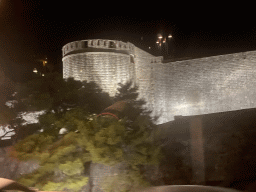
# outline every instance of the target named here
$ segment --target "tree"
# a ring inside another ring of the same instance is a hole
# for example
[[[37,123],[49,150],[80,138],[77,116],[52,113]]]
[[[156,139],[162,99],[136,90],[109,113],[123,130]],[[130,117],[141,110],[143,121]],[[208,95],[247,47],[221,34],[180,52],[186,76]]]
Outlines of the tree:
[[[126,127],[130,133],[130,136],[133,137],[133,134],[140,130],[140,124],[144,124],[145,128],[145,132],[155,134],[156,126],[156,122],[159,117],[160,116],[156,116],[152,117],[151,116],[152,111],[147,109],[145,106],[146,105],[146,101],[142,98],[139,99],[138,86],[133,86],[133,82],[128,80],[125,84],[119,83],[119,87],[115,96],[114,101],[126,101],[127,105],[127,106],[123,112],[123,116],[121,116],[125,119],[126,125]]]
[[[69,79],[66,81],[62,78],[61,74],[55,73],[47,74],[45,76],[36,78],[28,82],[23,85],[23,89],[19,89],[16,97],[20,100],[23,100],[23,103],[27,106],[27,110],[34,111],[46,110],[47,112],[52,111],[58,115],[67,110],[67,108],[76,104],[78,96],[78,89],[82,87],[82,83],[78,81],[74,81],[73,79]]]
[[[16,116],[15,110],[13,108],[9,108],[6,104],[7,101],[11,98],[15,88],[15,83],[5,75],[5,73],[0,69],[0,128],[2,125],[2,129],[1,132],[3,133],[0,137],[0,146],[5,145],[3,142],[7,142],[2,140],[6,135],[14,131],[6,130],[5,127],[10,124]]]
[[[51,73],[41,77],[39,77],[24,84],[20,85],[17,89],[18,94],[16,95],[16,99],[22,102],[27,108],[26,110],[35,111],[44,110],[48,113],[53,111],[55,114],[60,116],[66,112],[68,108],[74,108],[78,106],[87,108],[91,113],[98,113],[106,107],[113,103],[108,94],[104,93],[94,82],[87,83],[86,81],[82,82],[74,80],[73,78],[63,79],[61,74],[55,73]]]
[[[9,108],[5,105],[6,103],[9,99],[13,93],[14,92],[15,84],[14,82],[5,75],[3,71],[0,70],[0,125],[2,125],[6,124],[15,117],[15,114],[12,109]]]
[[[79,89],[79,101],[78,99],[79,105],[80,107],[85,106],[89,112],[93,114],[93,113],[98,114],[107,107],[111,105],[113,102],[108,93],[103,92],[101,88],[94,82],[88,82],[90,83],[85,82],[82,82],[82,87],[83,88]]]
[[[90,161],[90,156],[83,147],[78,144],[78,140],[81,139],[77,133],[71,132],[56,142],[54,142],[54,137],[48,136],[41,134],[32,135],[23,140],[18,142],[13,148],[10,153],[10,156],[22,160],[36,159],[36,160],[40,161],[40,168],[31,174],[25,175],[19,178],[18,182],[30,187],[32,186],[41,190],[66,190],[79,191],[82,186],[86,185],[88,178],[83,175],[83,164],[88,161]]]
[[[19,111],[36,111],[45,110],[45,114],[41,115],[39,118],[39,123],[41,126],[41,128],[56,136],[58,135],[58,131],[56,126],[54,123],[61,119],[69,109],[77,108],[84,109],[93,113],[98,113],[102,110],[107,106],[113,103],[108,94],[104,93],[95,83],[91,82],[89,83],[85,82],[75,81],[73,78],[63,79],[61,74],[56,73],[46,74],[46,75],[42,77],[38,77],[26,83],[17,86],[15,98],[18,101],[14,108],[19,108]]]
[[[13,129],[9,130],[11,129],[6,130],[6,127],[2,127],[1,130],[2,128],[3,133],[4,134],[0,135],[0,145],[1,143],[1,139],[8,135],[9,133],[13,133]]]
[[[123,119],[119,120],[108,117],[93,115],[90,110],[90,104],[85,103],[80,106],[78,104],[70,109],[60,113],[61,115],[57,116],[51,111],[43,115],[39,118],[40,122],[48,129],[42,133],[26,138],[15,145],[11,154],[20,159],[28,159],[32,158],[41,160],[41,168],[31,175],[27,175],[19,180],[23,184],[45,190],[62,190],[66,181],[71,187],[83,183],[86,179],[82,172],[78,172],[86,162],[98,163],[113,166],[120,162],[127,164],[127,171],[119,178],[127,182],[123,188],[130,191],[142,185],[148,185],[140,170],[141,166],[150,164],[157,165],[162,155],[161,148],[155,145],[151,136],[151,131],[154,125],[144,108],[141,108],[141,101],[136,100],[137,96],[135,94],[134,100],[130,100],[129,105],[135,110],[137,116],[132,115],[130,109],[126,110]],[[69,132],[62,138],[57,137],[59,129],[65,127]],[[92,98],[97,94],[88,95]],[[82,91],[86,96],[86,89]],[[74,170],[70,169],[73,165]],[[78,190],[78,187],[72,190]],[[66,185],[66,189],[70,188]]]
[[[143,99],[138,99],[139,95],[138,90],[138,86],[133,86],[133,82],[131,81],[127,81],[125,84],[119,83],[119,88],[117,88],[117,92],[114,98],[114,100],[115,102],[120,101],[127,101],[127,103],[129,106],[125,112],[124,112],[127,117],[129,117],[129,119],[134,121],[137,116],[144,114],[149,114],[152,112],[150,111],[149,111],[142,107],[146,104],[146,101]]]
[[[78,107],[69,110],[64,114],[63,114],[61,118],[57,118],[54,113],[48,113],[44,114],[39,117],[39,121],[42,127],[40,128],[44,129],[43,134],[48,135],[54,136],[57,139],[59,135],[59,131],[61,128],[65,128],[68,132],[74,132],[78,130],[77,120],[78,121],[88,121],[91,116],[91,112],[90,114],[87,109]]]
[[[65,188],[70,189],[65,183],[75,187],[78,183],[85,185],[87,180],[81,171],[85,162],[93,162],[113,166],[121,162],[125,162],[128,166],[127,173],[122,174],[123,179],[127,181],[126,188],[133,189],[131,186],[149,185],[140,173],[139,166],[145,164],[157,164],[161,155],[161,149],[153,145],[148,133],[143,131],[143,124],[141,124],[141,131],[134,135],[130,142],[126,142],[129,135],[125,128],[125,124],[123,120],[118,121],[115,119],[107,117],[98,117],[95,115],[85,117],[79,109],[73,109],[66,113],[62,121],[58,121],[55,125],[68,127],[69,131],[62,139],[57,139],[53,136],[41,133],[36,135],[32,135],[21,141],[16,144],[11,152],[11,156],[21,160],[36,159],[41,161],[41,168],[32,174],[20,178],[19,182],[25,185],[34,187],[45,190],[61,190]],[[79,186],[73,190],[78,190]],[[80,113],[82,115],[74,115]],[[71,123],[70,128],[68,125]]]
[[[0,125],[4,125],[9,123],[14,117],[15,119],[15,114],[13,110],[4,105],[0,106]]]
[[[86,123],[79,123],[78,127],[79,131],[84,137],[83,142],[91,155],[93,162],[108,165],[113,166],[119,163],[123,163],[126,164],[127,168],[126,172],[118,176],[119,180],[123,182],[119,183],[115,183],[107,179],[101,186],[107,191],[111,191],[114,189],[121,191],[125,189],[129,191],[134,191],[135,188],[150,186],[141,173],[139,168],[144,165],[157,165],[162,156],[161,149],[160,147],[154,145],[151,138],[149,133],[145,131],[145,125],[142,121],[140,124],[140,131],[134,133],[132,137],[125,127],[125,120],[120,120],[118,121],[114,118],[101,116],[97,118],[95,117],[91,120]],[[119,185],[124,182],[124,187]]]

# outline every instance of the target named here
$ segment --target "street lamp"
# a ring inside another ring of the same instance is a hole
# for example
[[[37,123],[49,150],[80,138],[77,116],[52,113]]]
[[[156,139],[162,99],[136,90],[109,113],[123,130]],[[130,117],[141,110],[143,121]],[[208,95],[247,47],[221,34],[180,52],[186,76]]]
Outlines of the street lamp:
[[[162,50],[162,42],[164,44],[167,51],[167,56],[168,54],[168,45],[169,41],[172,37],[172,35],[170,34],[166,37],[161,36],[163,35],[158,35],[158,39],[156,43],[158,47],[158,48]]]

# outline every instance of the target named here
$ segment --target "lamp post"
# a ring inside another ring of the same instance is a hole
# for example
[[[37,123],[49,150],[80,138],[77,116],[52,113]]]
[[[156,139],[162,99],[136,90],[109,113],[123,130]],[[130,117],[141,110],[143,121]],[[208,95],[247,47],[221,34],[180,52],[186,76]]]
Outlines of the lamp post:
[[[158,47],[161,51],[162,53],[162,48],[164,45],[167,52],[167,57],[169,53],[168,54],[169,45],[168,45],[170,40],[172,37],[172,36],[170,33],[168,36],[164,36],[164,38],[162,35],[158,35],[158,38],[156,43]]]

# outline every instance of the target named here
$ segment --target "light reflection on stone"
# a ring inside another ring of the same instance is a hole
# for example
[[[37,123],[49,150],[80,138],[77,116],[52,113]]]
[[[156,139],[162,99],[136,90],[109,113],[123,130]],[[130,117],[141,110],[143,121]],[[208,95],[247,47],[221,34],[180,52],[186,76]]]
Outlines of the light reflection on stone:
[[[162,62],[163,58],[154,56],[142,50],[130,43],[126,43],[119,41],[94,39],[90,40],[76,41],[71,50],[72,41],[63,47],[63,78],[73,77],[77,80],[84,81],[95,81],[104,91],[108,92],[111,97],[115,95],[118,82],[123,83],[128,80],[133,80],[139,87],[140,97],[145,98],[148,107],[153,110],[153,115],[162,114],[158,123],[162,123],[173,120],[175,115],[193,115],[222,112],[232,110],[237,110],[255,107],[256,99],[256,79],[255,75],[256,67],[256,52],[254,51],[187,60],[165,63]],[[88,48],[84,48],[81,43],[88,41]]]

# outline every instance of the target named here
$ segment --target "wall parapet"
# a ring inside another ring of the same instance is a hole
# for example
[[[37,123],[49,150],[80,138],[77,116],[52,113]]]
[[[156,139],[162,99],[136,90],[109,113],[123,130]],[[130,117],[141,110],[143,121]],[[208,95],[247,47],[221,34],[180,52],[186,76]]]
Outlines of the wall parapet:
[[[131,43],[127,42],[127,43],[120,41],[114,40],[96,39],[87,39],[89,40],[74,41],[67,44],[63,46],[62,51],[63,56],[64,56],[71,52],[88,48],[96,48],[118,50],[123,50],[131,52],[135,51],[134,50],[134,45]]]
[[[151,59],[151,63],[162,63],[163,61],[163,56],[159,56],[157,57],[152,57]]]

